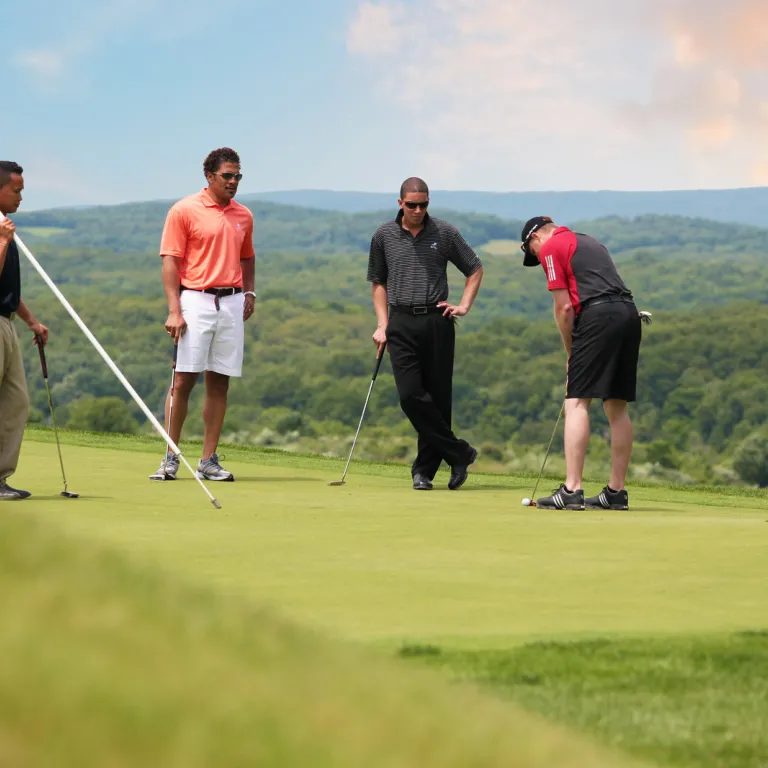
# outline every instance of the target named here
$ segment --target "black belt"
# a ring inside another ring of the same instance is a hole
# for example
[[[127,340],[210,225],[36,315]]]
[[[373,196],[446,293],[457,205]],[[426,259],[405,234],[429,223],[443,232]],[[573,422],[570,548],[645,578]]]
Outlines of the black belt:
[[[179,287],[181,291],[189,290],[214,295],[218,298],[234,295],[242,293],[243,289],[240,287],[218,288],[196,289],[187,288],[183,285]]]
[[[242,293],[243,289],[240,287],[218,288],[198,289],[190,289],[182,285],[180,288],[180,292],[187,290],[214,295],[215,299],[215,307],[217,312],[220,311],[220,298],[234,295]]]
[[[588,300],[581,304],[581,311],[582,311],[588,308],[607,303],[625,303],[634,305],[633,299],[621,296],[611,295],[601,296]]]
[[[390,312],[402,314],[423,315],[438,313],[443,313],[446,309],[443,307],[420,305],[390,305],[389,308]]]

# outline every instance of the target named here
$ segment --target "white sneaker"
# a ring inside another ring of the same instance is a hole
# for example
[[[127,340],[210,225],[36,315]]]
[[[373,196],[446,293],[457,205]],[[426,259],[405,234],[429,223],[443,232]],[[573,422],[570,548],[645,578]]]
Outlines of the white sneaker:
[[[219,463],[219,457],[215,452],[208,460],[199,462],[196,474],[199,479],[213,481],[234,481],[234,475],[230,472],[224,469]]]
[[[175,480],[180,466],[180,459],[174,454],[170,453],[166,453],[161,462],[157,472],[149,476],[149,479],[157,481]]]

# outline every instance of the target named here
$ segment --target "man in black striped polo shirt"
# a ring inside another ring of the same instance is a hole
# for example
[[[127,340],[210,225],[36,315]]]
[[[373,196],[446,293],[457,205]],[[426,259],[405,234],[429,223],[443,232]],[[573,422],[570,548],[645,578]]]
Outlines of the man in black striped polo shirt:
[[[481,261],[454,226],[428,215],[429,189],[422,179],[411,177],[401,185],[399,204],[400,210],[395,220],[384,224],[375,232],[371,243],[367,280],[372,283],[372,296],[378,324],[372,339],[380,350],[387,344],[402,408],[418,434],[418,453],[412,466],[413,486],[415,490],[431,490],[433,479],[443,459],[452,468],[448,488],[455,491],[466,481],[469,467],[477,458],[477,450],[452,432],[452,385],[455,338],[455,319],[469,312],[479,289],[483,272]],[[467,277],[461,302],[455,306],[448,302],[447,266],[450,261]]]

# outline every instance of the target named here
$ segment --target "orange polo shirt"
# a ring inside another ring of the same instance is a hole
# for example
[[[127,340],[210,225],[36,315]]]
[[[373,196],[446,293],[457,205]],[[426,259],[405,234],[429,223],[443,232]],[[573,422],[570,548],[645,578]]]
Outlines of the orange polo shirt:
[[[160,255],[179,258],[179,271],[182,287],[198,290],[215,287],[243,287],[241,259],[253,258],[255,254],[253,244],[253,215],[249,209],[233,200],[225,207],[218,206],[204,188],[200,193],[191,195],[176,203],[170,210],[167,216],[161,240]]]

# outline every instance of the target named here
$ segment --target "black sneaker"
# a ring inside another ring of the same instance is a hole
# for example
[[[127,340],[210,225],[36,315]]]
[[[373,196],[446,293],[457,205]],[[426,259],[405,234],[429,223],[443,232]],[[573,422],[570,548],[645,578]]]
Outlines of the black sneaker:
[[[478,451],[474,448],[470,448],[470,452],[466,462],[466,464],[456,465],[452,467],[451,475],[449,479],[448,488],[451,490],[457,490],[464,484],[467,479],[469,466],[474,463],[478,455]]]
[[[629,510],[628,501],[628,493],[626,490],[614,491],[607,486],[596,496],[585,499],[585,505],[586,509],[625,510]]]
[[[564,510],[585,510],[585,502],[583,490],[578,490],[571,492],[567,491],[565,484],[561,484],[559,488],[555,489],[551,496],[539,499],[536,503],[537,508]]]
[[[413,476],[413,486],[414,490],[432,490],[433,486],[432,482],[427,476],[420,473],[415,473]]]

